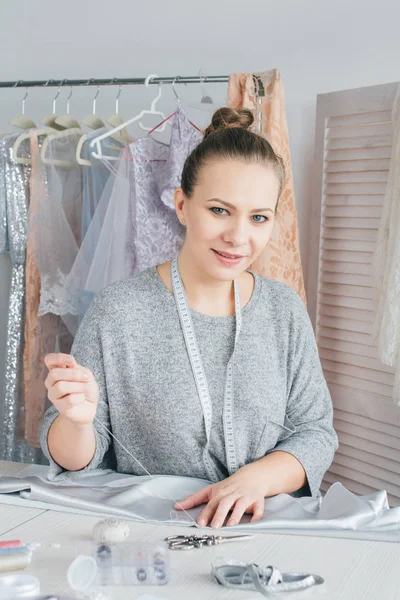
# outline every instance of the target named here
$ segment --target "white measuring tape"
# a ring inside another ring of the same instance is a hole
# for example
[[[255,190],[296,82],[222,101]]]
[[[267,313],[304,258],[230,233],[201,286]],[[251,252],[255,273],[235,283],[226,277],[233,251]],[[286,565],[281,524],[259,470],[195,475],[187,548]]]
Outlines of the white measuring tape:
[[[171,280],[175,299],[189,357],[197,389],[203,412],[206,436],[206,443],[203,453],[203,459],[210,480],[215,482],[220,480],[216,467],[211,458],[209,450],[209,445],[212,420],[212,405],[208,385],[195,334],[188,304],[182,281],[180,276],[177,257],[171,264]],[[223,419],[225,448],[228,472],[231,476],[238,468],[234,435],[233,414],[234,389],[233,382],[233,360],[242,322],[242,316],[239,289],[236,279],[234,281],[236,327],[234,348],[227,366],[226,381],[225,386]]]

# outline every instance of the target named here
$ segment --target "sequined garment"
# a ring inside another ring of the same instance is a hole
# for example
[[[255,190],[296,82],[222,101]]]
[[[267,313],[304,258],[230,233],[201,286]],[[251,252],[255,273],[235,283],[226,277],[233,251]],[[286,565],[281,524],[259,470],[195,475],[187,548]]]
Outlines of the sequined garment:
[[[0,139],[0,176],[2,180],[0,203],[2,207],[1,213],[5,213],[6,227],[5,247],[9,251],[12,264],[12,271],[9,304],[3,403],[3,417],[0,423],[0,459],[36,463],[45,462],[44,456],[40,450],[30,448],[23,439],[24,433],[24,405],[22,389],[22,362],[24,319],[25,274],[25,261],[27,222],[27,208],[29,197],[29,188],[30,166],[17,164],[11,158],[12,147],[19,133],[4,137]],[[4,228],[4,217],[2,219]]]

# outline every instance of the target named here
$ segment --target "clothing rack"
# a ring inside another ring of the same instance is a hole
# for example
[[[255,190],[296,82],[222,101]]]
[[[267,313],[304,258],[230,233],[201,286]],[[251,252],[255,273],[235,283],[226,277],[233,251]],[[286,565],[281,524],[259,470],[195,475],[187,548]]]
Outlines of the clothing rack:
[[[68,79],[56,80],[52,79],[46,80],[37,80],[27,81],[23,80],[0,82],[0,88],[56,87],[71,86],[69,87],[86,86],[125,85],[144,85],[147,78],[118,78],[100,79],[92,78],[90,79]],[[149,80],[149,84],[171,84],[212,83],[228,83],[230,76],[192,76],[158,77],[154,77]]]

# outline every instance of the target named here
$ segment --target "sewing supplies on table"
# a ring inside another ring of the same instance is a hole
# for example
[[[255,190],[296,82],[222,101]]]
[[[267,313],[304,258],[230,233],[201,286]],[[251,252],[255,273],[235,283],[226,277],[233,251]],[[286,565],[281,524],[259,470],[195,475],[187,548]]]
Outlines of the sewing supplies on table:
[[[11,574],[11,575],[0,576],[0,600],[16,600],[22,598],[32,598],[38,596],[40,593],[40,580],[33,576],[24,574]]]
[[[163,541],[167,542],[169,550],[188,550],[201,548],[205,546],[208,547],[225,543],[248,540],[254,537],[253,535],[218,536],[210,535],[197,536],[195,535],[172,535],[174,536],[169,536]]]
[[[32,553],[29,547],[20,545],[16,545],[16,541],[13,541],[11,546],[4,545],[0,549],[0,573],[10,572],[25,569],[30,564],[32,557]],[[5,542],[5,544],[9,544],[9,542]]]
[[[129,535],[130,530],[128,522],[117,518],[107,518],[96,523],[93,529],[92,536],[93,540],[98,542],[115,543],[124,542]]]
[[[167,544],[163,542],[159,543],[148,543],[126,542],[111,544],[91,541],[79,543],[79,554],[69,567],[67,574],[68,581],[72,589],[81,592],[87,590],[93,586],[128,585],[165,585],[171,580],[171,571]]]
[[[23,546],[21,540],[8,540],[6,541],[0,541],[0,549],[7,548],[14,548]]]
[[[318,575],[292,572],[282,573],[276,568],[272,566],[261,567],[256,564],[221,558],[216,560],[212,566],[211,574],[214,581],[220,585],[230,588],[235,589],[258,591],[265,597],[270,597],[275,594],[279,595],[284,592],[293,592],[303,590],[324,583],[324,579]]]

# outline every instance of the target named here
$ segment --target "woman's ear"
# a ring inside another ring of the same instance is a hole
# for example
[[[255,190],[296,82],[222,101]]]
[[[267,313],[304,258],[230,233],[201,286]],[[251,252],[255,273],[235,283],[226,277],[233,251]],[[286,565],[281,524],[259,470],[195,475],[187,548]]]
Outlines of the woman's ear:
[[[184,208],[185,200],[185,196],[182,189],[180,188],[176,188],[174,196],[174,200],[175,208],[178,219],[180,222],[185,221],[185,213]]]

